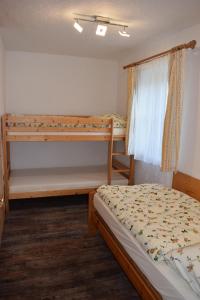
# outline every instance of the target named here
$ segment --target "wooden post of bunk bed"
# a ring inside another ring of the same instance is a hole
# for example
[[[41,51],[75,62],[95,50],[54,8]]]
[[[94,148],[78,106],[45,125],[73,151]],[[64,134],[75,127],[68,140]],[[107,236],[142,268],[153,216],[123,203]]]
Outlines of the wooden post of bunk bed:
[[[6,126],[7,118],[7,114],[4,114],[2,117],[1,121],[2,131],[2,137],[3,163],[3,172],[4,190],[4,195],[6,207],[6,211],[8,214],[9,208],[9,189],[8,185],[9,175],[9,155],[8,150],[9,152],[9,146],[7,140]]]
[[[132,155],[130,155],[130,169],[128,185],[133,185],[134,183],[134,165],[135,167],[134,160],[134,156]]]
[[[111,129],[110,134],[110,138],[108,144],[108,171],[107,184],[110,185],[112,180],[112,161],[113,145],[113,119],[111,119],[111,123],[110,128]]]

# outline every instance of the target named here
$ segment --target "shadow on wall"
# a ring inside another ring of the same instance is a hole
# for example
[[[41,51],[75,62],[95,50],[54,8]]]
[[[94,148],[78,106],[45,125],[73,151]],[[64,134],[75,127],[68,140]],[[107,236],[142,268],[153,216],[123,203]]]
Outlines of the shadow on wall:
[[[183,90],[184,93],[183,102],[182,131],[181,136],[181,148],[180,155],[179,170],[195,177],[200,178],[200,162],[199,158],[200,148],[200,134],[199,136],[200,128],[200,65],[200,49],[196,48],[198,49],[188,51],[186,57],[186,63],[185,68]]]
[[[171,187],[172,183],[172,176],[173,176],[172,172],[162,172],[160,171],[160,167],[145,163],[141,161],[136,161],[135,164],[135,175],[136,173],[135,180],[135,184],[150,183],[158,183],[166,186]]]

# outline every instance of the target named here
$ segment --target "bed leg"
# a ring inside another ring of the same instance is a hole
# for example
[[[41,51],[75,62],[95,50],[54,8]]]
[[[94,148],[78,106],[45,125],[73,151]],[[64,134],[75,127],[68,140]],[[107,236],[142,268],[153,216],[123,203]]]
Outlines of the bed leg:
[[[95,235],[97,231],[97,229],[95,219],[94,202],[93,202],[95,191],[93,191],[89,193],[88,210],[88,230],[90,235]]]

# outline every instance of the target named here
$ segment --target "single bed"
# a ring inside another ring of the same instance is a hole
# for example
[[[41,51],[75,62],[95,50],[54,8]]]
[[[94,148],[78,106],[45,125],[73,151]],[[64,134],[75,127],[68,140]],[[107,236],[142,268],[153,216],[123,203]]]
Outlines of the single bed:
[[[146,252],[138,241],[119,221],[102,198],[100,194],[96,193],[93,200],[92,194],[90,198],[89,221],[90,227],[90,231],[94,233],[97,228],[102,235],[131,281],[137,289],[143,300],[144,299],[159,299],[170,300],[174,299],[178,300],[185,299],[196,300],[200,298],[182,277],[170,266],[164,261],[160,263],[155,263],[152,259]],[[173,184],[173,188],[185,192],[200,200],[200,181],[191,177],[181,173],[177,173],[174,177]]]

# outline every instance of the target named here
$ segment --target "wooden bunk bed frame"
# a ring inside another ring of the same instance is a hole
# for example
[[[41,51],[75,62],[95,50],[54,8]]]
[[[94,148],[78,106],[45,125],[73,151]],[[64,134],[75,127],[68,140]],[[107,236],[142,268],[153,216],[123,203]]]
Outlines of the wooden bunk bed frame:
[[[133,175],[134,161],[132,155],[130,158],[130,168],[129,168],[114,158],[114,156],[123,155],[121,152],[113,152],[114,147],[113,146],[115,141],[125,141],[125,135],[114,135],[113,130],[113,118],[108,119],[99,117],[87,116],[72,116],[50,115],[16,115],[6,114],[2,116],[3,155],[5,191],[5,199],[8,200],[26,198],[32,198],[63,195],[85,194],[93,191],[96,189],[88,188],[80,189],[56,190],[16,193],[10,193],[9,190],[10,162],[10,142],[47,142],[80,141],[108,141],[108,162],[107,183],[111,184],[113,172],[118,172],[129,180],[129,184],[133,184]]]
[[[94,206],[93,199],[95,193],[91,192],[89,195],[89,204],[88,219],[89,233],[92,235],[96,234],[97,230],[99,231],[105,241],[117,260],[120,265],[133,285],[137,289],[138,293],[143,300],[159,300],[163,299],[162,297],[142,272],[134,261],[130,257],[116,238],[103,219],[96,210]],[[173,177],[172,188],[176,189],[187,194],[196,199],[200,201],[200,180],[187,175],[180,172],[177,172]]]

